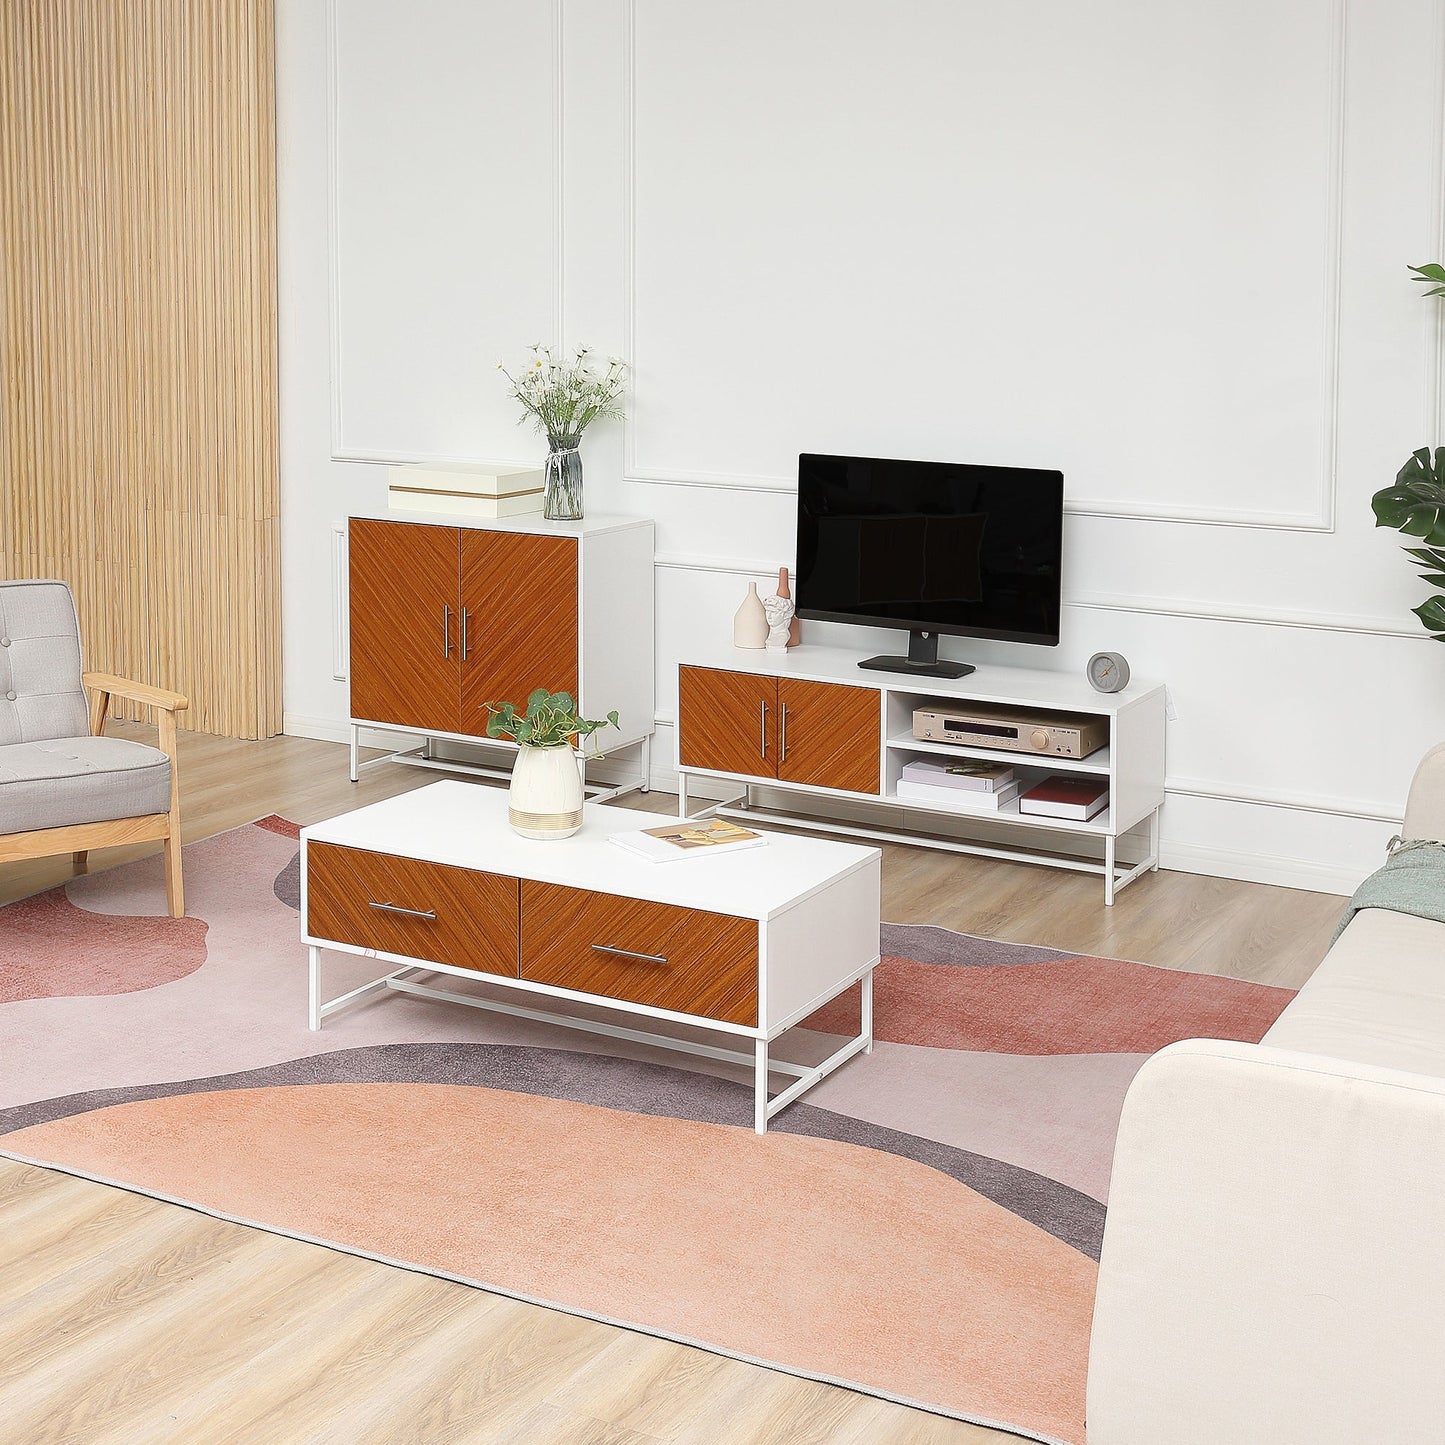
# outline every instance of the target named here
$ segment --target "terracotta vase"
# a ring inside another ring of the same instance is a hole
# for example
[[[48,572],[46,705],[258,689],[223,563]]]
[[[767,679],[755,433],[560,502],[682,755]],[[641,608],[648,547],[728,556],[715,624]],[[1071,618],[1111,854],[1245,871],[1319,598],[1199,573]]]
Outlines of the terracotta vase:
[[[779,569],[779,577],[776,594],[780,598],[791,600],[791,595],[789,579],[789,569],[785,565]],[[800,620],[795,614],[790,623],[787,646],[792,647],[799,645],[801,640],[800,625]]]

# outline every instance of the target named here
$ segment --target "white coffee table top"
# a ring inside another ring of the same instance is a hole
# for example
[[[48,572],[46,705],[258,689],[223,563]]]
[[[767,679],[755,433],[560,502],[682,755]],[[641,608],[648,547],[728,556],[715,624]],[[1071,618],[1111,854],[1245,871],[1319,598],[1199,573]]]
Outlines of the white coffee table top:
[[[541,841],[522,838],[510,830],[506,790],[457,781],[443,781],[306,827],[300,836],[309,840],[761,920],[771,918],[839,877],[863,868],[881,855],[876,848],[767,831],[767,845],[716,856],[701,853],[665,863],[652,863],[606,841],[612,833],[678,823],[676,815],[587,803],[582,830],[568,839]]]

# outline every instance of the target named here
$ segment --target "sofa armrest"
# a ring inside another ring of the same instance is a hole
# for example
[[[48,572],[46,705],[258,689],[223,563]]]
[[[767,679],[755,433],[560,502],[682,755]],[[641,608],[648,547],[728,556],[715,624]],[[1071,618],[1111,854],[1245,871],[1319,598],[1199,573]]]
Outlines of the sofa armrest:
[[[1224,1441],[1270,1441],[1272,1445],[1438,1442],[1445,1411],[1445,1080],[1253,1045],[1197,1040],[1171,1046],[1145,1063],[1126,1097],[1116,1150],[1091,1345],[1088,1385],[1088,1445],[1217,1445]]]
[[[1411,784],[1401,836],[1409,839],[1422,839],[1445,841],[1445,742],[1430,749],[1418,765]]]

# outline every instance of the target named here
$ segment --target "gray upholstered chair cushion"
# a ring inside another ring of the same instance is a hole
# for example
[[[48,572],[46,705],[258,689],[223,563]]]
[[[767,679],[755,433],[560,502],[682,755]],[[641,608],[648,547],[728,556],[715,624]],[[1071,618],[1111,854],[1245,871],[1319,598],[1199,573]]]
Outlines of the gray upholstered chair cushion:
[[[165,753],[144,744],[118,738],[81,737],[0,745],[0,835],[163,813],[168,810],[170,799],[170,761]]]
[[[82,684],[78,621],[71,591],[65,582],[49,580],[0,580],[0,745],[86,735],[90,731],[86,699]],[[0,832],[9,831],[0,819]]]

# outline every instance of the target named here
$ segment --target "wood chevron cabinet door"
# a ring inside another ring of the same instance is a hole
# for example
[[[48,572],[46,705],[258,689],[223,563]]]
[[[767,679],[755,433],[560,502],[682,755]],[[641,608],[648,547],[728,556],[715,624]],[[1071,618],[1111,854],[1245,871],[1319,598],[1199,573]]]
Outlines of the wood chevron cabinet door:
[[[778,681],[779,718],[778,778],[802,784],[876,794],[881,790],[881,694],[875,689],[784,678]]]
[[[758,1016],[758,923],[754,920],[525,879],[521,880],[521,978],[562,988],[752,1027]]]
[[[775,678],[685,665],[680,668],[678,709],[679,759],[683,767],[763,777],[778,777],[777,756],[778,683]]]
[[[352,518],[349,527],[349,582],[351,716],[359,720],[454,732],[460,731],[459,585],[461,537],[459,528]]]
[[[485,731],[488,701],[509,701],[522,708],[530,692],[541,686],[579,696],[579,619],[578,544],[575,538],[463,529],[461,539],[461,613],[458,638],[461,673],[461,732],[479,734]]]

